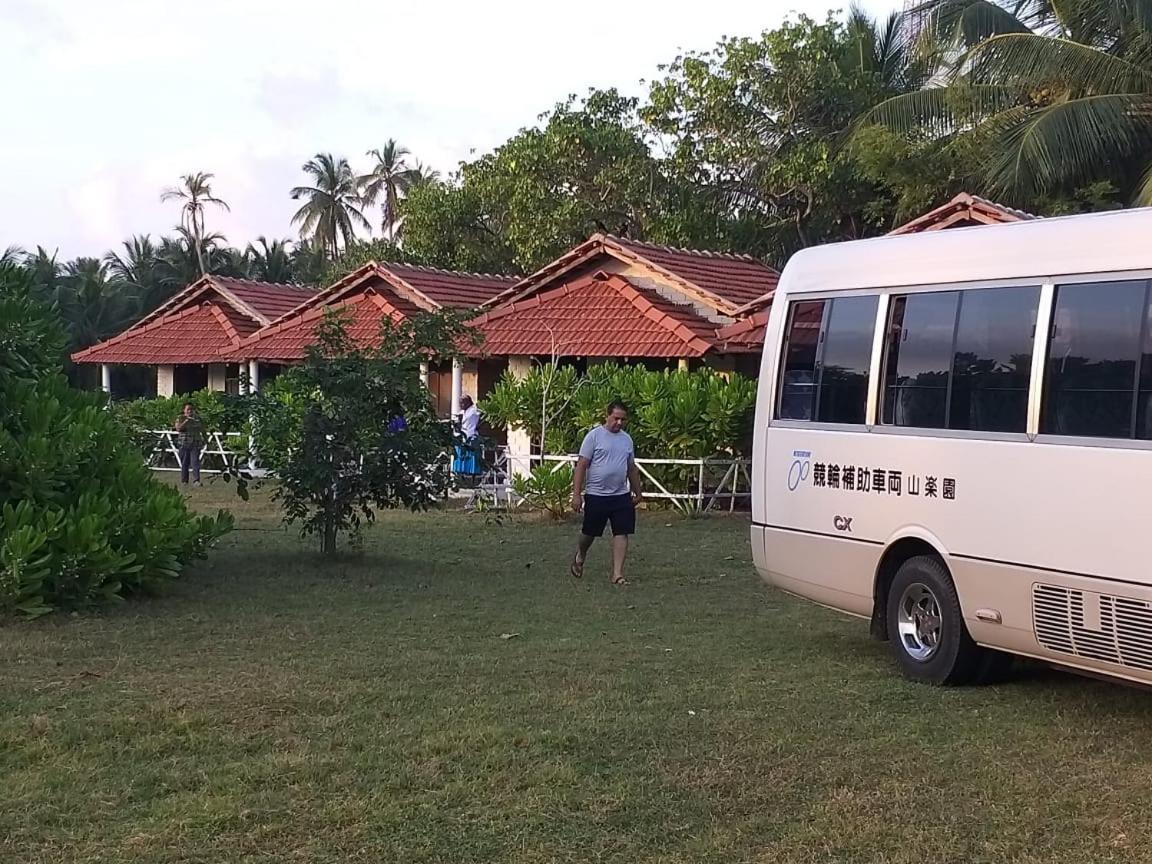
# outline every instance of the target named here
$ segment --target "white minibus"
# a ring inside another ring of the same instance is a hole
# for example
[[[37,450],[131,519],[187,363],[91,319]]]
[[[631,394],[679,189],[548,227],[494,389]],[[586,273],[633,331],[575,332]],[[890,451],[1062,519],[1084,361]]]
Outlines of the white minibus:
[[[1012,655],[1023,655],[1090,673],[1152,683],[1152,244],[1152,208],[873,239],[807,249],[793,256],[782,275],[767,325],[755,420],[752,545],[756,569],[771,585],[870,621],[873,636],[888,640],[905,675],[937,685],[984,681],[1003,669]]]

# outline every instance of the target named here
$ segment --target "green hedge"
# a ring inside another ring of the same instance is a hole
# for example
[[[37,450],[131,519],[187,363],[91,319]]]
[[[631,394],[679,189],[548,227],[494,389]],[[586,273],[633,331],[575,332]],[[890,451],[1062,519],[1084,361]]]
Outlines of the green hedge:
[[[733,373],[726,376],[709,369],[690,371],[652,371],[642,367],[609,363],[593,365],[584,376],[571,367],[547,365],[533,367],[522,380],[506,372],[480,406],[487,420],[496,428],[525,427],[537,446],[543,429],[549,454],[575,453],[584,434],[603,419],[607,403],[619,398],[631,408],[627,429],[634,440],[638,455],[653,458],[717,458],[750,453],[750,435],[756,399],[756,381]]]
[[[192,516],[178,490],[154,479],[117,414],[106,409],[103,396],[70,389],[58,364],[63,352],[63,334],[51,311],[31,299],[28,275],[15,267],[0,267],[0,503],[0,614],[40,615],[56,609],[76,609],[105,603],[134,593],[148,591],[177,576],[184,562],[205,552],[214,540],[233,527],[230,514],[222,511],[216,516]]]

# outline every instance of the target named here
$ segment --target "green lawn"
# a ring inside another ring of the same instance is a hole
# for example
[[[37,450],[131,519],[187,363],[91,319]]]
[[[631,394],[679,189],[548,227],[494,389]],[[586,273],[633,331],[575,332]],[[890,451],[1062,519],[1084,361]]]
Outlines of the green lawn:
[[[326,564],[278,522],[266,499],[236,505],[220,485],[194,491],[197,506],[233,505],[241,528],[164,597],[131,603],[109,613],[5,626],[0,636],[0,862],[36,862],[702,862],[1145,861],[1152,851],[1152,694],[1033,669],[994,689],[939,690],[903,682],[861,622],[788,598],[761,585],[751,570],[745,520],[723,517],[692,521],[657,513],[643,518],[627,589],[609,587],[606,548],[596,548],[583,583],[566,577],[566,558],[575,529],[524,518],[499,526],[465,514],[388,515],[369,534],[362,555]]]

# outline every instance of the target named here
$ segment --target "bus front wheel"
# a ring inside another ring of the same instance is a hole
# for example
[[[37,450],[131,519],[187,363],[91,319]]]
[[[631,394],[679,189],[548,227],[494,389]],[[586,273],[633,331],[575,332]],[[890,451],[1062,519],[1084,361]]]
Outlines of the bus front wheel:
[[[904,675],[912,680],[935,685],[957,685],[969,683],[981,676],[986,651],[973,641],[964,623],[957,593],[946,566],[935,556],[922,555],[908,559],[899,568],[892,582],[887,599],[887,619],[889,639],[897,661]]]

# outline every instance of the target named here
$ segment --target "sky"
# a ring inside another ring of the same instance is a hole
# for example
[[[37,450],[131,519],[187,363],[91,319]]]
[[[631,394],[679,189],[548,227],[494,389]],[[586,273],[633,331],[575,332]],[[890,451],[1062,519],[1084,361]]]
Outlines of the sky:
[[[256,237],[296,237],[288,189],[303,182],[300,166],[319,151],[347,156],[358,171],[369,167],[365,152],[395,137],[422,162],[448,175],[457,165],[499,145],[569,94],[584,94],[589,87],[614,87],[634,96],[683,50],[706,50],[724,36],[753,36],[799,11],[821,19],[829,8],[848,5],[830,0],[584,0],[578,3],[496,0],[481,3],[438,0],[401,4],[355,0],[181,0],[0,0],[0,163],[7,167],[0,205],[0,251],[10,245],[57,250],[60,258],[102,254],[135,233],[165,234],[179,221],[177,202],[160,203],[160,192],[187,172],[212,171],[214,193],[231,204],[231,212],[208,212],[208,227],[240,247]],[[872,14],[888,13],[899,0],[863,0]]]

